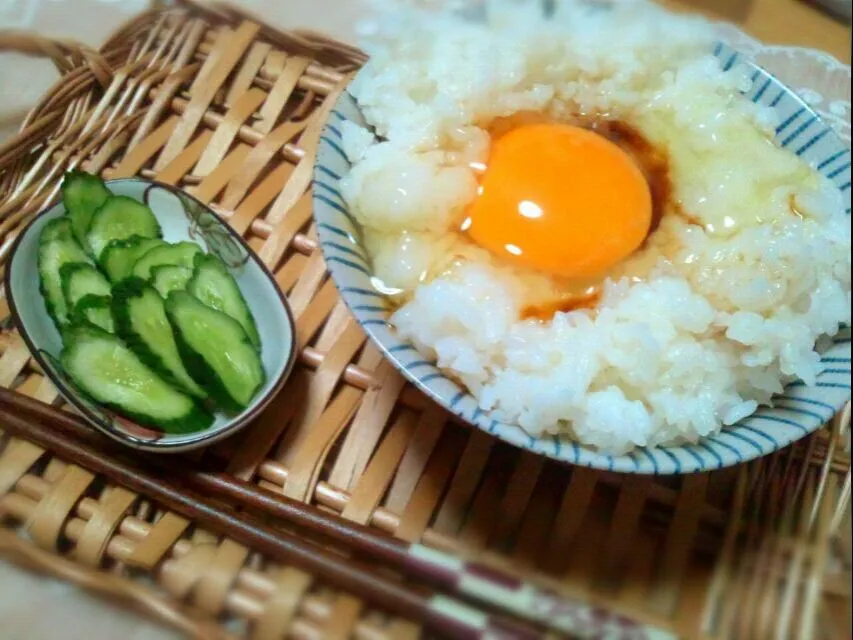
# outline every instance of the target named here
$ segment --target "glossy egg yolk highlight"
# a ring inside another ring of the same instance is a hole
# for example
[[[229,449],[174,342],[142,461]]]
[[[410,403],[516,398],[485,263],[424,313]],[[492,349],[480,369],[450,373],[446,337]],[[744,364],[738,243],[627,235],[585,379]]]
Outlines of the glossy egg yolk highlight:
[[[598,276],[634,252],[645,240],[652,222],[652,197],[647,180],[629,154],[603,136],[585,129],[562,124],[534,124],[518,127],[494,141],[487,168],[482,176],[480,193],[469,209],[462,227],[477,244],[513,264],[529,267],[555,276],[572,278]]]

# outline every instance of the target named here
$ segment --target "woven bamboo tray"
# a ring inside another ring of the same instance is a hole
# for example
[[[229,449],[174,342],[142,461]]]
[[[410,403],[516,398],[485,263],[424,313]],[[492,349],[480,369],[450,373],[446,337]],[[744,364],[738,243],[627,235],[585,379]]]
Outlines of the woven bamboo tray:
[[[0,276],[14,238],[34,214],[56,197],[63,172],[76,167],[111,178],[140,175],[179,186],[210,205],[241,233],[275,274],[296,315],[301,359],[286,388],[256,424],[231,440],[174,463],[221,471],[397,536],[486,561],[688,638],[849,638],[851,561],[849,409],[812,437],[770,457],[734,469],[674,478],[625,476],[560,465],[500,443],[482,432],[469,430],[404,383],[350,317],[327,274],[311,220],[310,180],[313,155],[325,116],[364,57],[359,51],[311,32],[279,32],[235,10],[182,4],[141,14],[113,35],[98,53],[76,44],[17,34],[0,34],[0,48],[49,57],[63,76],[31,112],[18,136],[0,147]],[[0,434],[0,550],[5,557],[129,604],[193,636],[408,638],[423,634],[417,625],[294,567],[277,565],[257,552],[214,534],[132,492],[23,439]],[[0,340],[0,385],[48,403],[61,402],[11,326],[6,300],[0,297],[0,318],[7,318]]]

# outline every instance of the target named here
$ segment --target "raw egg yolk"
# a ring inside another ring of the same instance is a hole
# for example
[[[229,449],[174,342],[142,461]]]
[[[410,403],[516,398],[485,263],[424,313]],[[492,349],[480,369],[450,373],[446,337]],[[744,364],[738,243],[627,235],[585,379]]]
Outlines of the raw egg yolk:
[[[534,124],[518,127],[494,141],[487,168],[481,178],[479,195],[469,209],[462,227],[477,244],[511,263],[528,267],[557,276],[570,278],[600,275],[635,251],[645,240],[652,222],[652,196],[645,176],[629,154],[603,136],[585,129],[561,124]]]

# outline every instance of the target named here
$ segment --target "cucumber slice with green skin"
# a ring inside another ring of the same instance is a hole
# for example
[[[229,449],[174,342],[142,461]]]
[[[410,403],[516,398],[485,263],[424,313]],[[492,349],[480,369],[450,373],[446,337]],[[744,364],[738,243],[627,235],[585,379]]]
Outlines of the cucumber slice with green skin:
[[[188,282],[193,274],[193,269],[175,265],[162,265],[151,269],[151,276],[149,281],[165,300],[172,291],[185,290]]]
[[[156,218],[148,206],[127,196],[110,196],[104,203],[93,215],[87,235],[87,240],[95,257],[100,261],[103,251],[111,241],[127,239],[136,235],[145,238],[162,238],[162,231]]]
[[[75,241],[73,234],[73,229],[67,216],[63,216],[54,219],[45,224],[40,236],[40,243],[57,240],[64,240],[70,238]],[[87,256],[86,261],[90,260]]]
[[[187,285],[187,291],[207,305],[228,315],[238,321],[257,350],[261,349],[261,340],[255,320],[236,281],[219,258],[212,255],[203,254],[196,257],[193,277]]]
[[[208,390],[211,396],[221,408],[228,412],[236,413],[246,408],[265,381],[265,374],[258,354],[242,327],[237,321],[225,314],[204,304],[185,291],[173,291],[166,300],[166,312],[175,330],[175,336],[178,348],[191,375]]]
[[[68,309],[74,309],[79,301],[86,295],[109,296],[111,292],[111,287],[104,275],[93,266],[86,263],[69,263],[62,266],[60,273],[61,285]]]
[[[151,276],[151,271],[154,267],[166,265],[173,265],[193,268],[196,256],[203,253],[201,247],[193,242],[181,242],[176,244],[170,244],[154,248],[145,253],[133,266],[132,275],[148,280]]]
[[[101,207],[108,197],[112,195],[101,179],[97,176],[80,171],[74,170],[65,174],[62,186],[63,202],[72,226],[73,234],[85,251],[90,252],[86,237],[92,217],[97,209]]]
[[[60,271],[64,265],[72,263],[87,263],[89,257],[74,237],[70,220],[66,216],[47,223],[41,233],[38,248],[38,269],[40,277],[40,288],[49,314],[60,328],[67,320],[70,311],[63,292]]]
[[[115,321],[117,335],[122,338],[129,348],[149,367],[165,380],[183,391],[201,399],[207,398],[207,394],[194,380],[187,371],[178,351],[173,331],[165,312],[163,299],[151,285],[137,277],[130,277],[114,286],[112,300],[112,314]]]
[[[116,283],[131,275],[133,266],[139,258],[152,249],[166,244],[163,240],[138,236],[134,236],[128,239],[111,241],[106,247],[101,255],[100,265],[112,283]]]
[[[211,427],[214,417],[192,398],[168,384],[147,366],[115,336],[92,326],[73,325],[65,331],[65,346],[60,357],[63,368],[76,386],[95,401],[143,425],[159,427],[170,434],[184,434],[196,432]]]
[[[85,296],[78,301],[71,315],[71,320],[72,324],[84,324],[89,323],[110,333],[115,333],[115,328],[111,308],[111,296],[90,295]]]

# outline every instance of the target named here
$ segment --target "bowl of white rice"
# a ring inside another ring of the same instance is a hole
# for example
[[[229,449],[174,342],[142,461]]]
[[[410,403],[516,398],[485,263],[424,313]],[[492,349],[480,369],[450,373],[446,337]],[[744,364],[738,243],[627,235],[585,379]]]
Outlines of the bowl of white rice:
[[[851,245],[849,148],[794,91],[726,44],[703,19],[671,14],[645,1],[607,4],[565,0],[552,3],[494,1],[472,14],[398,6],[378,16],[363,44],[371,58],[335,106],[321,138],[315,167],[314,206],[320,244],[341,295],[371,338],[412,383],[461,419],[514,445],[571,463],[626,473],[689,473],[736,464],[778,450],[818,429],[850,400]],[[547,206],[517,197],[535,188]],[[581,155],[560,173],[573,148]]]

